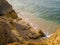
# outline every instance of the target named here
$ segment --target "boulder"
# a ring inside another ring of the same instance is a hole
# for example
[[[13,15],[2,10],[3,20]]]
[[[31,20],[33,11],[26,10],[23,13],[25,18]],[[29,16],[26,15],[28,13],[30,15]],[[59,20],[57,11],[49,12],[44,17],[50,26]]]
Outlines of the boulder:
[[[8,2],[4,0],[0,0],[0,16],[3,14],[5,14],[12,11],[12,7]]]
[[[0,45],[6,45],[7,43],[11,43],[17,41],[16,37],[15,36],[12,32],[11,30],[12,30],[11,26],[6,22],[4,21],[6,20],[2,21],[4,20],[0,20]]]

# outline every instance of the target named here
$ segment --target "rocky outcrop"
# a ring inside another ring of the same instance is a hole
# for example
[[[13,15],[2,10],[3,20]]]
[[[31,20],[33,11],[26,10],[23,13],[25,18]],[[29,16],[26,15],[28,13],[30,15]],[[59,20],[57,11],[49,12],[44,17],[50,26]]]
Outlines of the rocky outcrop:
[[[34,32],[32,32],[32,30],[35,31],[35,30],[33,27],[32,28],[30,24],[25,22],[22,18],[18,18],[17,14],[16,13],[12,8],[12,7],[9,3],[4,0],[0,0],[0,45],[7,45],[5,44],[14,42],[18,41],[16,42],[20,41],[18,42],[25,41],[36,41],[36,40],[40,41],[41,38],[46,36],[44,34],[39,32],[39,34],[38,34]],[[41,34],[41,35],[40,36],[40,34]],[[45,36],[42,36],[43,35]]]
[[[44,33],[41,31],[40,31],[37,33],[36,33],[34,28],[33,27],[32,28],[30,24],[26,22],[22,19],[22,20],[15,19],[14,22],[15,22],[15,26],[20,35],[25,39],[23,40],[32,41],[40,41],[41,39],[41,38],[45,37]]]
[[[23,43],[22,44],[18,42],[16,42],[8,44],[6,45],[60,45],[60,28],[57,29],[57,30],[51,37],[38,42],[31,42],[31,41]]]
[[[12,30],[11,26],[9,24],[8,20],[6,20],[7,18],[0,17],[0,45],[6,45],[7,43],[11,43],[17,41],[15,36],[14,35],[11,30]]]
[[[8,13],[4,14],[5,17],[14,19],[18,18],[18,17],[15,11],[12,9],[12,11]]]
[[[4,0],[0,0],[0,45],[6,45],[7,43],[11,43],[17,41],[16,37],[15,36],[12,32],[11,29],[12,31],[13,26],[11,27],[10,21],[11,23],[13,19],[17,18],[17,14],[16,13],[12,8],[12,7],[8,2]]]
[[[12,7],[8,2],[4,0],[0,0],[0,15],[5,14],[12,11]]]
[[[6,1],[4,0],[0,0],[0,16],[4,15],[5,16],[9,18],[10,16],[10,18],[14,18],[14,19],[18,17],[16,13],[13,9],[11,5]]]

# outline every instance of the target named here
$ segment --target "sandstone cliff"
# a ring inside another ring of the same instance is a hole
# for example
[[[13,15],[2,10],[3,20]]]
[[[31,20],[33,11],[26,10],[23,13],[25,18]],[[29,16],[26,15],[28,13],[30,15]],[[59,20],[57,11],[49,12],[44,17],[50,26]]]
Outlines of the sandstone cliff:
[[[17,14],[16,13],[12,8],[12,7],[9,3],[4,0],[0,0],[0,45],[60,45],[60,28],[58,29],[57,30],[51,37],[47,38],[45,38],[45,36],[43,32],[41,31],[37,33],[34,32],[35,29],[32,27],[31,26],[29,23],[25,22],[22,18],[18,18]],[[33,31],[32,32],[32,30],[33,30]]]
[[[34,32],[35,29],[33,27],[32,28],[30,24],[25,22],[22,18],[18,18],[17,14],[16,13],[13,9],[11,5],[6,1],[4,0],[0,0],[0,45],[5,45],[9,43],[17,42],[22,43],[25,41],[37,41],[42,39],[40,38],[46,36],[42,33],[37,34],[37,33]],[[33,29],[33,33],[32,31]]]

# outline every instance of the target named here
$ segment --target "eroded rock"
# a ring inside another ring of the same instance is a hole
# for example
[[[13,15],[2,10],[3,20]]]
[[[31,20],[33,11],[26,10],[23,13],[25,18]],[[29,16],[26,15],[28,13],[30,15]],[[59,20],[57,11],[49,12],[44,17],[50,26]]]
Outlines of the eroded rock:
[[[11,28],[6,22],[0,21],[0,45],[6,45],[6,43],[11,43],[15,41],[16,41],[16,37],[14,35],[11,31]]]
[[[12,11],[12,7],[8,2],[4,0],[0,0],[0,15],[5,14]]]

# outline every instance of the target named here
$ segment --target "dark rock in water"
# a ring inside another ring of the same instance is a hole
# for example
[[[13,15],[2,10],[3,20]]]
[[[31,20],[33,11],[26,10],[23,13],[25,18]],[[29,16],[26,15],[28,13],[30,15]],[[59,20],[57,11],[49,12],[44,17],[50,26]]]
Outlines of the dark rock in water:
[[[5,14],[12,11],[12,7],[8,2],[4,0],[0,0],[0,16],[3,14]]]

